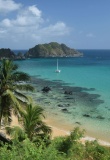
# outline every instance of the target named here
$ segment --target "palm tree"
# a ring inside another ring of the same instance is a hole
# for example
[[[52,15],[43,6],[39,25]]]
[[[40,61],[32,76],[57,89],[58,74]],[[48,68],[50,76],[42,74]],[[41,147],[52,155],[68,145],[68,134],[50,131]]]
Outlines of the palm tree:
[[[6,124],[10,124],[11,120],[12,122],[11,115],[13,110],[15,114],[15,115],[19,115],[19,111],[21,107],[21,103],[25,105],[29,98],[20,92],[22,90],[33,91],[33,87],[30,85],[26,83],[24,84],[19,82],[21,81],[25,82],[30,80],[30,76],[27,74],[23,72],[17,71],[18,67],[13,61],[5,59],[4,58],[1,62],[0,67],[0,127],[1,125],[1,121],[2,121]]]
[[[38,137],[43,138],[47,136],[51,135],[51,128],[45,124],[42,120],[42,117],[44,117],[43,112],[43,110],[40,106],[29,104],[28,105],[24,110],[21,110],[21,116],[22,114],[21,118],[20,123],[21,121],[21,126],[22,126],[20,130],[20,127],[6,127],[7,133],[13,135],[13,136],[15,139],[17,134],[17,136],[18,140],[23,139],[23,138],[25,134],[24,134],[25,132],[27,136],[31,141],[35,138],[36,139]]]

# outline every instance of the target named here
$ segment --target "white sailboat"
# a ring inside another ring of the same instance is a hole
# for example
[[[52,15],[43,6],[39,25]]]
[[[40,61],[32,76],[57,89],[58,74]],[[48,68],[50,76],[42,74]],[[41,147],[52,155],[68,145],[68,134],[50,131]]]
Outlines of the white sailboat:
[[[58,73],[60,73],[62,71],[58,69],[58,58],[57,60],[57,68],[55,72]]]

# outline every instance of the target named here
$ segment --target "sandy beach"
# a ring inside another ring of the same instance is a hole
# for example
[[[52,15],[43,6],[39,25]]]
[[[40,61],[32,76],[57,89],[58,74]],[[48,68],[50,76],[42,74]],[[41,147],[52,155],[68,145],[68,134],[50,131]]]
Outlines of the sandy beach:
[[[65,130],[58,128],[54,126],[49,125],[52,129],[52,138],[54,138],[58,136],[66,136],[70,134],[70,131]],[[96,140],[96,138],[88,136],[84,136],[86,137],[81,138],[81,142],[84,143],[86,142],[84,141],[92,141]],[[109,146],[110,148],[110,143],[102,140],[100,138],[98,141],[100,145],[107,146]]]
[[[70,133],[74,128],[75,127],[67,124],[62,124],[54,117],[52,118],[51,116],[50,119],[48,115],[45,119],[45,121],[49,127],[50,126],[52,129],[52,138],[54,138],[58,136],[66,136],[70,134]],[[106,141],[99,139],[94,138],[96,137],[92,137],[88,135],[85,135],[82,139],[81,137],[81,142],[84,143],[86,142],[84,141],[92,141],[96,140],[100,143],[99,144],[106,146],[109,146],[110,148],[110,143]]]
[[[60,123],[59,121],[54,115],[54,117],[51,115],[46,114],[44,121],[47,125],[51,127],[52,131],[52,139],[59,136],[66,136],[70,134],[70,133],[74,128],[75,127],[67,124],[69,123],[64,123],[64,125],[61,121]],[[94,137],[88,136],[90,135],[85,135],[82,139],[81,137],[81,142],[84,143],[86,142],[84,141],[93,141],[97,139]],[[19,124],[17,119],[13,114],[12,116],[13,122],[12,120],[11,126],[20,126],[20,124]],[[110,143],[100,139],[98,139],[99,144],[106,146],[109,146],[110,148]],[[0,130],[1,133],[5,133],[5,131],[3,128],[1,129]],[[10,137],[8,136],[7,136],[8,138]]]

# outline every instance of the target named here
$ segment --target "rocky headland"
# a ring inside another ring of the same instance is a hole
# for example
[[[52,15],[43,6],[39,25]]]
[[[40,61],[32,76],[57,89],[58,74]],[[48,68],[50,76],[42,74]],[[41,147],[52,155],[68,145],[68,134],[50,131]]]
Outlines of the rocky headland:
[[[11,49],[7,48],[1,48],[0,51],[0,60],[5,59],[17,60],[21,60],[25,59],[24,55],[22,54],[24,53],[18,52],[18,54],[15,54]]]
[[[9,59],[15,59],[16,56],[13,51],[12,51],[8,48],[1,48],[0,51],[0,59],[8,58]]]

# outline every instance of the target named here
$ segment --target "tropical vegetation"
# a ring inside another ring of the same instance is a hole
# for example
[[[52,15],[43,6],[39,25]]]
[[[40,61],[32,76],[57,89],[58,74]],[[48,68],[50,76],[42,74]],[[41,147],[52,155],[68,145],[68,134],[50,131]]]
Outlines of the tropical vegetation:
[[[22,93],[21,94],[21,90],[33,91],[34,88],[29,84],[23,82],[26,82],[30,80],[30,76],[28,74],[18,71],[17,72],[18,67],[15,63],[10,60],[6,59],[3,59],[0,64],[0,125],[1,127],[1,123],[8,124],[12,121],[11,114],[12,116],[12,111],[15,115],[19,116],[19,112],[21,108],[21,104],[25,106],[28,101],[28,97]]]
[[[37,142],[33,142],[31,141],[27,138],[21,142],[14,139],[13,140],[11,144],[1,144],[0,151],[0,160],[7,160],[5,159],[12,160],[14,159],[19,160],[110,160],[110,148],[99,145],[97,141],[89,142],[85,142],[87,143],[83,144],[79,141],[83,134],[84,133],[77,128],[75,128],[71,133],[69,136],[61,137],[54,138],[54,139],[49,141],[49,143],[47,143],[48,139],[43,140],[39,137]]]
[[[39,137],[43,139],[44,137],[48,137],[49,138],[51,134],[51,129],[50,127],[46,125],[44,121],[42,121],[42,116],[44,117],[43,113],[43,109],[39,106],[30,104],[28,104],[26,108],[21,110],[20,112],[21,118],[20,117],[19,121],[21,125],[21,127],[17,126],[11,127],[10,126],[6,127],[7,133],[11,135],[12,135],[12,137],[19,140],[20,141],[25,139],[25,137],[29,138],[30,141],[36,141]]]

